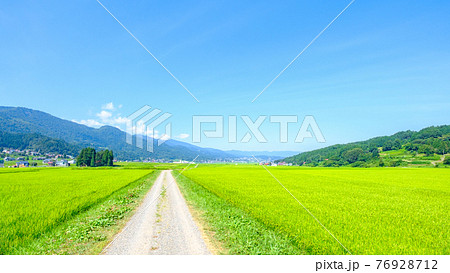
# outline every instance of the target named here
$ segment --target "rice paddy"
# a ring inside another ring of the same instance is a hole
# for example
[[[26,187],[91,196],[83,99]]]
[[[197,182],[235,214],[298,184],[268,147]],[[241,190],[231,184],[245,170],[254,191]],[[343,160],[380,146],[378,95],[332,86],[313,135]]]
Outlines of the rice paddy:
[[[62,168],[34,168],[17,170],[5,169],[0,170],[0,254],[7,254],[13,252],[13,250],[30,241],[37,238],[43,233],[53,228],[62,222],[100,202],[115,192],[125,187],[136,180],[152,172],[151,171],[138,169],[133,170],[123,169],[84,169]]]
[[[201,165],[182,174],[224,200],[245,211],[271,229],[287,235],[295,241],[299,248],[310,254],[395,254],[449,254],[449,231],[450,171],[446,169],[373,168],[367,169],[345,168],[312,168],[268,167],[269,171],[297,198],[299,203],[261,166],[237,166],[229,165],[215,166]],[[336,237],[337,241],[303,208],[301,203]]]

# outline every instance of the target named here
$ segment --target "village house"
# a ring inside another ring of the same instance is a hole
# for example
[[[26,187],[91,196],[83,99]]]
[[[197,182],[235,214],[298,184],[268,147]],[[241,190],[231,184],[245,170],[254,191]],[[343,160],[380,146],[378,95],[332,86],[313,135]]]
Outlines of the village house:
[[[47,165],[50,166],[55,166],[56,164],[55,160],[51,159],[45,159],[42,163]]]
[[[16,166],[20,168],[29,167],[29,162],[27,161],[18,161],[20,162],[16,162]]]
[[[56,165],[56,166],[61,167],[66,167],[70,166],[70,165],[67,160],[61,160],[57,162]]]

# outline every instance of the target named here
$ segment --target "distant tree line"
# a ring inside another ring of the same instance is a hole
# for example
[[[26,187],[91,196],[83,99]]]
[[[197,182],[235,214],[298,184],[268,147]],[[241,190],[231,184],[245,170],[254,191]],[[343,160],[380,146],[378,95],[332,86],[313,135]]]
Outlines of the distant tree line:
[[[111,166],[113,166],[113,162],[114,158],[113,151],[108,149],[100,151],[97,152],[94,148],[83,148],[77,158],[76,163],[77,166],[88,167]]]
[[[385,163],[380,159],[380,152],[395,150],[404,149],[413,153],[419,153],[429,155],[450,153],[450,125],[443,126],[434,126],[423,129],[417,132],[413,131],[403,131],[390,136],[377,137],[364,141],[346,144],[339,144],[316,150],[302,153],[297,155],[280,160],[278,162],[282,161],[299,165],[334,167],[341,166],[352,166],[356,167],[369,165],[374,166],[384,166]],[[402,163],[397,161],[391,161],[389,166],[397,166]]]

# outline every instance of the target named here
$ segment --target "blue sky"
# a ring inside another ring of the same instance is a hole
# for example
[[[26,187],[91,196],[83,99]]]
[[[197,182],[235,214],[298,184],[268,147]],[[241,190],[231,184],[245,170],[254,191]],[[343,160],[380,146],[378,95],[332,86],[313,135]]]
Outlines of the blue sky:
[[[0,7],[0,104],[38,109],[68,120],[112,123],[146,104],[172,114],[173,136],[190,142],[192,133],[192,115],[248,115],[253,118],[262,115],[297,115],[301,121],[306,114],[314,116],[327,142],[321,145],[310,139],[304,143],[293,143],[300,124],[290,126],[289,143],[278,143],[278,126],[267,121],[260,128],[269,141],[264,144],[254,142],[229,144],[226,139],[206,139],[199,146],[246,150],[288,150],[303,151],[332,144],[350,142],[410,129],[416,130],[433,125],[450,124],[450,20],[450,1],[357,1],[252,104],[253,98],[351,1],[344,0],[308,1],[140,1],[105,0],[101,2],[201,101],[197,103],[95,0],[76,1],[9,1]],[[247,132],[241,120],[238,124],[238,139]]]

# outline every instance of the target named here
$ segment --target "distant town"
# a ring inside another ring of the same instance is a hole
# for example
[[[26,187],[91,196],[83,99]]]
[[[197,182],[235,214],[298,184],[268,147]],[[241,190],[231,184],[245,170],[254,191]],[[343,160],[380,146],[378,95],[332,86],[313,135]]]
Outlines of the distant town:
[[[17,168],[40,167],[68,167],[76,164],[76,156],[70,155],[51,153],[41,153],[41,152],[28,149],[23,150],[10,148],[2,148],[0,155],[0,168]],[[242,164],[254,162],[254,158],[242,158],[239,160],[196,160],[197,163],[205,163],[209,164],[224,163],[229,163]],[[191,162],[187,160],[175,160],[153,159],[147,158],[149,159],[141,160],[123,161],[126,162],[157,163],[187,164]],[[275,163],[271,160],[266,161],[260,161],[258,165],[275,166],[292,166],[292,163],[279,162]],[[118,160],[114,160],[115,164]]]
[[[71,155],[66,155],[50,153],[41,153],[36,151],[30,150],[24,150],[5,148],[1,151],[0,158],[0,167],[16,168],[39,167],[67,167],[71,165],[76,163],[75,157]]]

